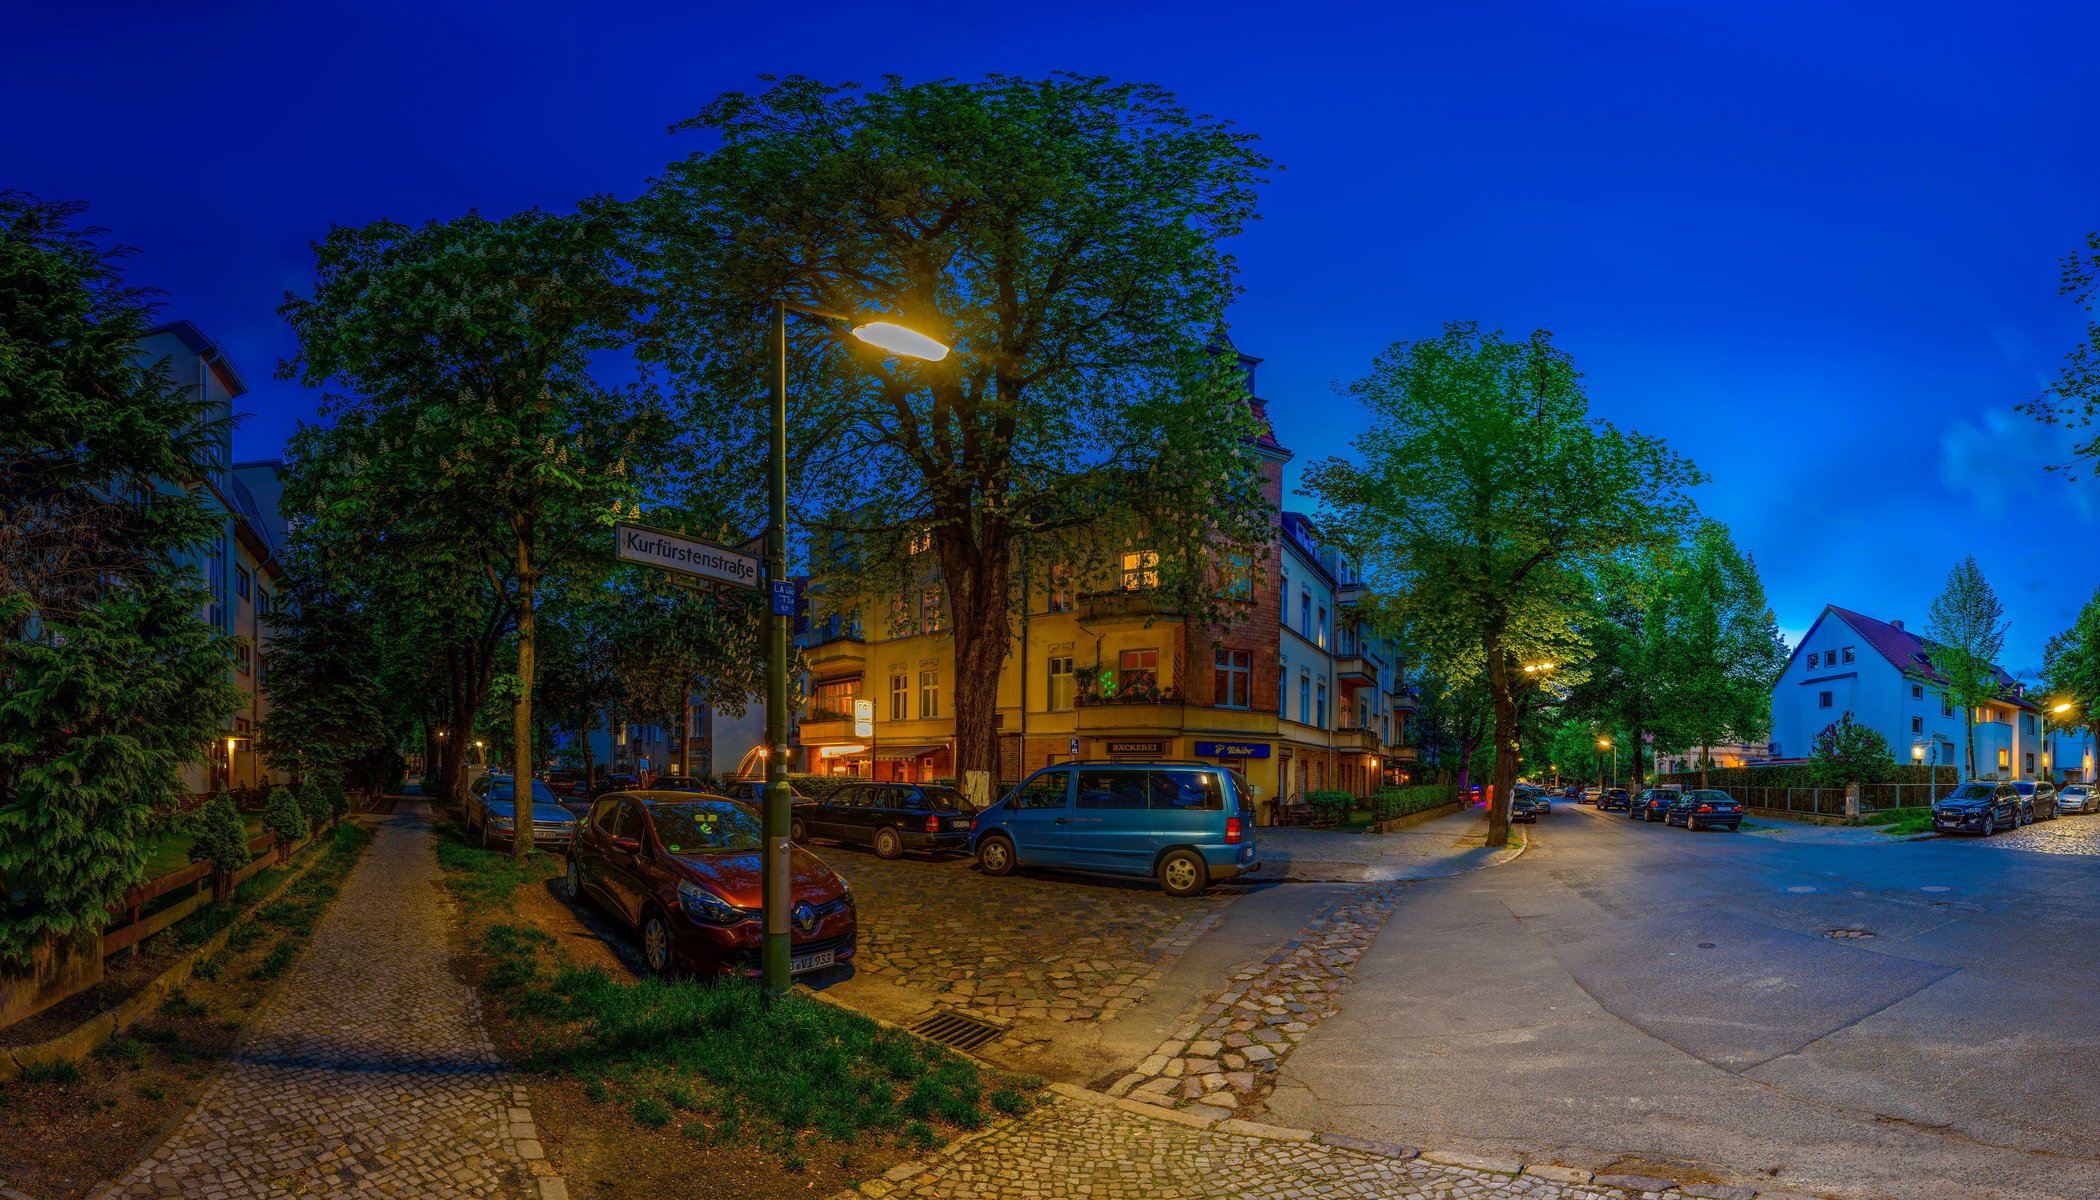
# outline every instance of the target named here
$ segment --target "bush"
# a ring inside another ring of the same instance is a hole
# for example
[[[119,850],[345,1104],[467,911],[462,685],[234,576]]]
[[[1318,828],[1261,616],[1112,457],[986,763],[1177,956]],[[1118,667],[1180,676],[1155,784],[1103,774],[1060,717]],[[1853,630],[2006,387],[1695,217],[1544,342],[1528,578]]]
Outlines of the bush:
[[[1379,789],[1371,798],[1371,807],[1376,820],[1387,821],[1436,808],[1451,802],[1455,797],[1452,787],[1440,783],[1405,787]]]
[[[210,861],[216,870],[229,874],[247,865],[251,859],[247,849],[248,836],[243,822],[230,796],[222,789],[192,816],[193,841],[189,851],[191,862]]]
[[[294,843],[307,837],[311,831],[305,814],[297,800],[287,788],[270,788],[263,810],[263,826],[275,834],[285,843]]]
[[[336,814],[320,783],[308,783],[299,790],[297,797],[300,808],[310,828],[317,829],[326,824]]]
[[[1356,798],[1348,792],[1333,790],[1317,790],[1305,793],[1304,802],[1327,819],[1337,822],[1343,821],[1356,805]]]

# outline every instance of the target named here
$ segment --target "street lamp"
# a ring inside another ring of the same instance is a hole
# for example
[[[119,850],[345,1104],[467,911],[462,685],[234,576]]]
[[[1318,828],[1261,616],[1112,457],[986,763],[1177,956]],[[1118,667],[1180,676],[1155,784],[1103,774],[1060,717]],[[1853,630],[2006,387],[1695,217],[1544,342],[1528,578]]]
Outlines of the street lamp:
[[[1612,781],[1615,785],[1617,778],[1617,750],[1614,742],[1608,738],[1599,738],[1598,745],[1601,749],[1612,749]],[[1600,778],[1600,788],[1605,785]],[[1602,765],[1600,755],[1600,775]]]
[[[791,613],[776,591],[786,581],[787,465],[787,385],[786,316],[789,310],[848,326],[856,340],[903,357],[939,362],[950,352],[946,344],[893,321],[871,320],[775,298],[771,315],[771,368],[770,505],[766,538],[768,590],[767,653],[766,779],[762,803],[761,972],[763,993],[770,998],[786,994],[791,982],[791,937],[789,916],[792,900],[791,795],[788,783],[788,659]]]

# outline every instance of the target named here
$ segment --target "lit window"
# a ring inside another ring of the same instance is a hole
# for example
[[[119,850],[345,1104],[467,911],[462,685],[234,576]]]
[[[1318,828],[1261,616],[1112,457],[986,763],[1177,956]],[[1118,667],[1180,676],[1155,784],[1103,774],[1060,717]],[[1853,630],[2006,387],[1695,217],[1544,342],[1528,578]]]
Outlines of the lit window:
[[[1119,667],[1117,683],[1119,692],[1126,691],[1135,686],[1144,687],[1156,687],[1158,654],[1157,649],[1123,650],[1119,656]]]
[[[929,634],[939,632],[943,627],[942,597],[940,589],[935,588],[922,591],[921,602],[921,634]]]
[[[1324,649],[1328,644],[1327,611],[1323,605],[1317,609],[1317,618],[1315,630],[1315,642]]]
[[[1159,584],[1159,554],[1154,551],[1125,552],[1121,557],[1121,586],[1123,590],[1129,591],[1158,588]]]
[[[931,535],[929,530],[923,530],[911,535],[908,546],[908,554],[917,555],[928,551],[931,547]]]
[[[2010,763],[2010,753],[2008,749],[2001,748],[1997,752],[1998,767],[2001,770],[2009,769]]]
[[[1056,564],[1051,568],[1048,602],[1048,611],[1053,612],[1069,611],[1073,608],[1074,592],[1069,566],[1065,564]]]
[[[1243,709],[1251,707],[1251,651],[1219,648],[1214,652],[1214,674],[1213,703],[1219,707]]]
[[[1048,660],[1048,708],[1052,711],[1062,711],[1072,709],[1074,700],[1075,684],[1072,656],[1051,656]]]

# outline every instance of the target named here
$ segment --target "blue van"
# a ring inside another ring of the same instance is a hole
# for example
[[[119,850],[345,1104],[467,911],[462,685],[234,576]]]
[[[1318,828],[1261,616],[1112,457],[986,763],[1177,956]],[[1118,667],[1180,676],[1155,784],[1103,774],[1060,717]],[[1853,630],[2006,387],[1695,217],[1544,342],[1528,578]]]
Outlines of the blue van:
[[[1025,865],[1157,878],[1165,892],[1178,896],[1197,895],[1214,882],[1258,869],[1251,794],[1244,781],[1229,769],[1202,763],[1074,762],[1047,767],[974,817],[969,845],[985,875],[1004,876]]]

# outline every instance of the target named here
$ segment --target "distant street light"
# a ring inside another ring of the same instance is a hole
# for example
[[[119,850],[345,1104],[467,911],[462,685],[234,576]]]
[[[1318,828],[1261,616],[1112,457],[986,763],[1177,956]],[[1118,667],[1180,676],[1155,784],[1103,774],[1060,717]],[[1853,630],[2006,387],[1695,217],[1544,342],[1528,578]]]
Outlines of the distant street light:
[[[762,922],[761,963],[762,990],[767,997],[786,995],[791,983],[791,939],[789,910],[792,902],[791,794],[788,783],[788,653],[792,615],[778,591],[786,581],[787,495],[787,389],[786,314],[791,311],[846,325],[858,341],[906,357],[938,362],[950,353],[947,344],[893,321],[873,321],[776,298],[771,309],[772,360],[771,367],[770,507],[766,539],[769,610],[767,621],[767,697],[765,771],[762,806],[761,910]]]

